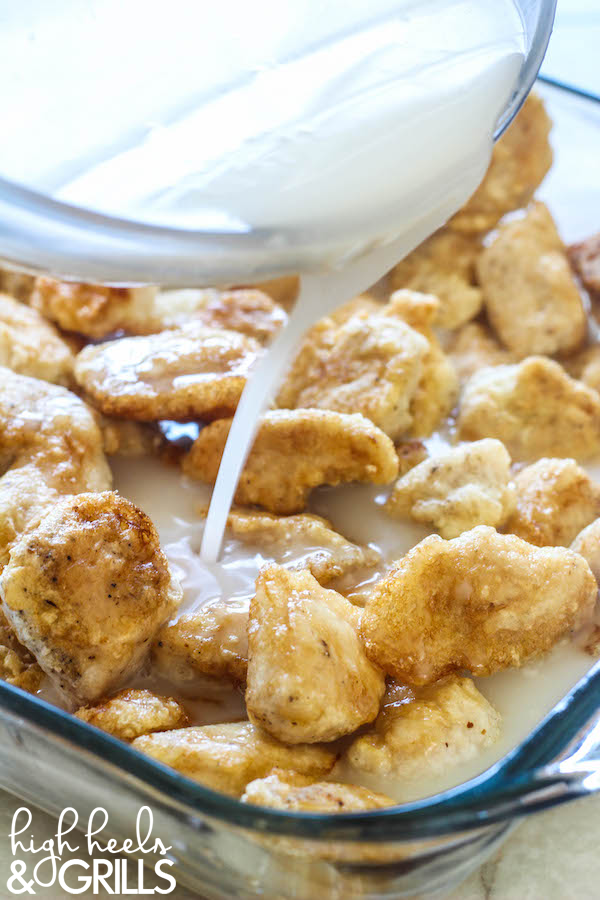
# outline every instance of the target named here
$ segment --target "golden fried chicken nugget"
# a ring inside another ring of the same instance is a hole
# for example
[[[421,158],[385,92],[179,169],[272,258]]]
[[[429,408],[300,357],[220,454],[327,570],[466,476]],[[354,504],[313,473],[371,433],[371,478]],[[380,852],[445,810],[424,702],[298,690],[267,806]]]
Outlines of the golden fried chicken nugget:
[[[506,530],[537,546],[569,546],[582,529],[594,521],[600,514],[600,486],[572,459],[543,458],[521,470],[515,477],[517,501],[515,510],[505,526]]]
[[[93,339],[101,339],[120,331],[135,331],[152,316],[157,288],[153,286],[125,287],[107,286],[57,280],[45,277],[37,277],[31,297],[31,305],[47,318],[64,330],[78,333]]]
[[[254,444],[241,476],[235,495],[235,502],[241,505],[255,504],[277,514],[291,514],[303,511],[310,491],[316,486],[326,484],[333,485],[355,481],[385,484],[395,479],[398,469],[398,462],[392,441],[370,421],[360,414],[353,415],[319,409],[272,410],[263,416]],[[185,474],[211,485],[215,482],[231,423],[231,419],[221,419],[203,428],[183,463]]]
[[[394,805],[394,801],[386,796],[356,785],[331,782],[317,781],[313,778],[290,771],[275,769],[267,777],[250,782],[241,798],[242,802],[254,805],[298,812],[337,812],[341,813],[363,811],[388,807]]]
[[[544,357],[530,357],[515,365],[502,365],[483,369],[475,373],[465,385],[459,405],[457,420],[457,434],[462,440],[475,440],[486,437],[497,438],[504,443],[513,459],[524,460],[546,456],[588,458],[600,452],[600,396],[596,391],[569,377],[562,367],[556,362]]]
[[[0,267],[0,292],[10,295],[22,303],[28,303],[35,284],[35,277],[19,270]]]
[[[230,330],[244,334],[262,343],[269,342],[287,321],[286,312],[267,294],[261,291],[250,289],[223,291],[212,288],[163,291],[156,296],[152,321],[148,323],[148,332],[180,327],[191,320],[198,322],[209,328]]]
[[[79,708],[75,713],[76,717],[124,741],[130,742],[142,735],[189,726],[189,718],[183,706],[172,697],[160,696],[147,689],[126,689],[93,705]]]
[[[484,231],[493,227],[505,213],[525,206],[531,199],[535,191],[551,167],[552,161],[552,150],[548,139],[552,124],[541,99],[536,93],[531,93],[513,122],[494,146],[490,165],[483,181],[467,203],[450,219],[449,227],[460,232],[473,233]]]
[[[537,202],[530,207],[524,217],[501,226],[494,240],[484,249],[477,262],[478,279],[483,292],[485,308],[490,322],[503,344],[521,358],[530,355],[568,353],[578,348],[584,341],[587,330],[587,318],[580,293],[569,266],[564,247],[548,209],[544,204]]]
[[[53,679],[64,693],[82,702],[94,701],[116,687],[141,666],[148,654],[151,640],[162,623],[175,611],[182,598],[181,588],[171,574],[167,560],[160,547],[156,530],[148,517],[132,503],[114,492],[80,494],[57,502],[36,528],[24,534],[12,548],[9,562],[0,576],[0,595],[5,613],[19,640],[33,653],[42,669]]]
[[[400,319],[377,313],[370,314],[360,311],[339,323],[330,317],[320,320],[309,332],[294,360],[277,398],[277,406],[284,408],[323,408],[345,413],[360,412],[394,439],[400,437],[412,424],[410,404],[421,379],[422,361],[428,351],[428,342],[416,331]]]
[[[236,684],[243,684],[246,680],[248,653],[248,640],[247,633],[250,597],[222,599],[218,598],[207,602],[193,612],[182,615],[174,622],[163,625],[157,633],[152,646],[152,658],[157,671],[181,687],[196,687],[201,690],[203,677],[228,680]]]
[[[385,688],[383,673],[368,660],[357,631],[361,612],[338,593],[324,588],[307,571],[291,572],[280,566],[273,565],[262,569],[256,581],[256,593],[251,602],[248,630],[249,652],[246,697],[246,704],[250,720],[281,740],[291,744],[331,741],[350,733],[376,717]]]
[[[579,243],[571,245],[568,249],[568,256],[572,266],[581,279],[582,283],[593,299],[597,298],[600,293],[600,232]]]
[[[307,569],[322,585],[356,569],[375,566],[381,559],[380,553],[373,548],[354,544],[334,530],[330,522],[316,515],[306,514],[279,516],[254,510],[233,507],[227,521],[227,526],[231,534],[245,543],[255,546],[272,561],[291,569]]]
[[[74,357],[68,345],[63,341],[54,327],[36,311],[6,294],[0,294],[0,364],[18,373],[38,378],[45,381],[66,385],[70,382]]]
[[[410,405],[413,420],[409,435],[413,437],[427,437],[439,426],[441,422],[451,411],[457,399],[459,386],[457,374],[451,361],[442,350],[440,343],[433,330],[433,325],[440,302],[433,296],[407,290],[398,290],[392,294],[384,309],[387,315],[397,316],[405,321],[427,339],[429,347],[422,364],[422,372],[419,384]]]
[[[40,688],[45,677],[44,673],[35,660],[33,656],[18,640],[4,613],[0,610],[0,679],[12,685],[35,694]]]
[[[200,323],[189,323],[180,328],[149,336],[125,338],[84,348],[75,360],[75,378],[91,400],[105,415],[129,418],[138,421],[215,419],[234,412],[252,365],[261,353],[260,345],[252,339],[234,332],[207,328]]]
[[[448,542],[433,535],[420,542],[377,583],[368,598],[362,619],[362,633],[369,657],[389,674],[410,684],[421,685],[428,684],[447,674],[465,669],[478,676],[487,675],[510,666],[520,666],[530,658],[548,651],[561,637],[590,619],[596,601],[597,585],[588,565],[582,557],[562,547],[535,547],[515,536],[500,534],[488,526],[480,526]]]
[[[488,328],[480,322],[469,322],[453,334],[445,348],[446,352],[451,360],[461,381],[466,380],[482,368],[516,362],[516,357],[502,346]]]
[[[587,526],[576,536],[571,545],[571,549],[582,556],[586,560],[598,583],[600,583],[600,518],[598,518]]]
[[[79,397],[62,387],[21,375],[0,367],[0,473],[0,552],[0,569],[7,561],[10,545],[25,529],[32,526],[62,496],[93,490],[105,490],[111,486],[111,475],[103,451],[102,434],[91,411]]]
[[[108,456],[137,457],[145,457],[155,455],[166,446],[165,437],[154,423],[144,423],[114,418],[106,417],[98,412],[97,417],[98,423],[102,431],[104,451]]]
[[[481,249],[480,238],[469,235],[463,235],[444,227],[436,232],[414,250],[392,269],[388,277],[391,290],[405,289],[435,295],[439,301],[434,323],[443,328],[454,329],[466,323],[479,313],[483,300],[481,291],[475,282],[475,261]]]
[[[319,778],[327,774],[335,766],[336,752],[324,747],[296,745],[292,747],[286,746],[250,723],[243,722],[189,727],[140,737],[133,742],[134,748],[215,790],[240,797],[249,782],[265,777],[276,767]]]
[[[300,281],[299,277],[295,275],[278,277],[261,282],[253,284],[238,286],[234,289],[247,288],[252,288],[267,294],[278,304],[282,306],[286,311],[290,311],[294,305],[298,295],[300,285]]]
[[[386,511],[397,517],[409,516],[416,521],[431,525],[446,539],[453,538],[477,525],[499,526],[507,519],[515,505],[515,490],[511,479],[510,458],[503,444],[495,439],[485,439],[452,448],[428,458],[398,480],[385,505]]]
[[[371,729],[354,739],[343,756],[353,769],[375,775],[406,779],[436,775],[473,758],[499,738],[501,729],[501,716],[480,692],[469,677],[450,676],[427,687],[411,688],[392,680],[388,685],[380,713]]]

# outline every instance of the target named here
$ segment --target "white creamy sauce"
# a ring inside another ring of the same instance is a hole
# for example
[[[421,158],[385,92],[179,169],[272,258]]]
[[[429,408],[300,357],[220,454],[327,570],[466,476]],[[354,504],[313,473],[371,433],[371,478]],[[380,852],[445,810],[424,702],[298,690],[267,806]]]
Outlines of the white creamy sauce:
[[[183,585],[185,597],[181,612],[187,612],[216,597],[241,598],[252,594],[256,575],[267,558],[242,542],[230,539],[225,540],[221,562],[217,565],[206,565],[199,556],[204,520],[194,511],[207,502],[210,490],[183,477],[177,468],[152,460],[119,459],[112,462],[116,488],[144,509],[157,526],[166,553]],[[592,664],[591,657],[569,641],[564,641],[548,655],[521,668],[508,670],[484,679],[476,679],[477,686],[502,715],[503,727],[501,739],[471,760],[427,780],[392,782],[337,768],[335,778],[361,782],[402,801],[437,792],[473,777],[501,758],[526,737],[540,720],[585,673]],[[345,487],[320,489],[312,493],[310,511],[329,518],[342,534],[359,543],[370,543],[378,548],[388,563],[398,559],[430,532],[424,527],[390,518],[380,506],[388,491],[366,485],[350,485]],[[243,717],[243,699],[240,691],[207,685],[206,699],[185,702],[197,723],[232,721]],[[135,683],[173,694],[181,690],[151,676],[138,679]],[[360,580],[356,586],[350,579],[344,586],[349,596],[360,593]],[[431,448],[445,445],[443,438],[435,436],[429,441]],[[600,475],[600,462],[590,473]],[[300,557],[306,548],[298,548]]]

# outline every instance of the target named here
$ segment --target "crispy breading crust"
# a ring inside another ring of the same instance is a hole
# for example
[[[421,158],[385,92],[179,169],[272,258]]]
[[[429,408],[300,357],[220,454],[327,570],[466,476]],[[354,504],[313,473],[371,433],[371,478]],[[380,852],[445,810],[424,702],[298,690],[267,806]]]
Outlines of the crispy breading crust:
[[[40,688],[45,677],[44,672],[36,662],[34,657],[18,640],[3,611],[0,608],[0,679],[31,693],[36,693]]]
[[[28,303],[35,284],[35,276],[16,270],[0,267],[0,292],[8,294],[23,303]]]
[[[455,329],[476,316],[481,308],[483,300],[481,291],[475,282],[475,261],[481,249],[480,238],[461,234],[444,227],[427,239],[392,269],[388,277],[390,290],[406,289],[435,295],[439,301],[434,323],[442,328]]]
[[[385,687],[382,672],[368,660],[357,632],[361,612],[338,593],[324,588],[307,571],[291,572],[280,566],[273,565],[262,569],[256,581],[256,593],[251,602],[248,629],[249,654],[246,696],[246,704],[250,720],[281,740],[291,744],[331,741],[350,733],[376,717]]]
[[[249,608],[249,598],[218,599],[208,602],[195,611],[180,616],[175,622],[165,624],[158,632],[152,646],[153,662],[159,672],[182,687],[193,685],[201,692],[202,683],[198,676],[228,680],[236,684],[243,684],[246,680],[248,653],[247,631]]]
[[[548,139],[552,123],[539,96],[531,93],[513,122],[494,146],[490,166],[481,184],[467,203],[450,219],[449,227],[455,230],[468,233],[482,232],[493,227],[505,213],[525,206],[531,199],[534,192],[550,169],[552,162],[552,151]]]
[[[452,538],[477,525],[499,526],[507,519],[515,505],[515,491],[511,481],[510,458],[502,443],[492,438],[452,448],[442,454],[432,456],[412,469],[397,482],[385,505],[386,511],[396,516],[409,516],[417,521],[432,525],[445,538]]]
[[[66,389],[0,368],[0,472],[5,472],[0,477],[0,569],[7,562],[9,546],[27,528],[33,526],[60,496],[92,490],[104,490],[111,486],[111,475],[103,451],[102,435],[92,413],[81,399]]]
[[[428,458],[428,451],[424,444],[418,439],[413,441],[403,442],[396,444],[396,450],[399,462],[399,477],[401,477],[413,468]]]
[[[376,775],[407,779],[435,775],[475,757],[498,739],[501,729],[501,716],[478,690],[471,679],[458,676],[450,676],[427,687],[413,689],[392,680],[388,686],[379,715],[371,729],[353,740],[343,756],[354,770]]]
[[[166,558],[160,548],[157,532],[149,518],[132,503],[114,492],[80,494],[57,502],[36,528],[23,535],[12,548],[9,562],[0,576],[0,595],[5,613],[18,638],[65,693],[82,702],[93,701],[104,695],[137,670],[147,656],[152,638],[165,619],[175,611],[182,598],[181,588],[173,578]]]
[[[183,706],[172,697],[161,696],[144,689],[126,689],[91,706],[82,707],[75,712],[76,717],[124,741],[130,742],[142,735],[184,727],[189,724],[189,718]]]
[[[354,544],[334,530],[330,522],[318,516],[307,513],[289,516],[277,516],[269,513],[238,507],[233,507],[227,521],[227,527],[231,534],[243,541],[256,546],[275,562],[291,569],[307,569],[322,585],[356,569],[377,565],[381,558],[380,553],[373,548]]]
[[[581,381],[586,385],[600,392],[600,345],[595,344],[585,348],[579,352],[575,354],[560,360],[561,364],[572,377]]]
[[[521,470],[515,477],[517,501],[516,510],[505,525],[506,530],[537,546],[569,546],[581,530],[600,515],[600,486],[572,459],[543,458]]]
[[[600,232],[576,244],[571,245],[568,249],[568,256],[572,266],[581,279],[582,283],[594,300],[600,293]]]
[[[264,415],[256,438],[236,491],[235,502],[241,505],[257,504],[274,513],[289,514],[300,512],[304,509],[311,489],[322,484],[334,485],[354,481],[363,481],[384,484],[394,480],[398,470],[398,462],[393,443],[385,434],[362,415],[351,415],[326,410],[274,410]],[[214,484],[231,424],[231,419],[223,419],[212,423],[202,430],[183,463],[185,474],[209,484]]]
[[[243,288],[253,288],[265,293],[269,296],[278,304],[288,311],[293,307],[298,295],[300,284],[300,280],[298,276],[293,275],[291,276],[282,276],[258,283],[247,285],[236,286],[236,289]]]
[[[513,459],[524,460],[546,456],[585,458],[595,455],[600,451],[600,395],[594,390],[569,377],[558,363],[544,357],[530,357],[517,364],[497,366],[480,370],[466,383],[461,398],[457,420],[458,438],[471,441],[490,436],[501,440],[506,446]]]
[[[586,527],[576,536],[571,545],[571,549],[585,558],[598,583],[600,584],[600,517]]]
[[[122,330],[136,329],[136,323],[146,321],[151,314],[157,289],[153,286],[125,287],[107,286],[57,280],[45,277],[37,277],[31,297],[31,305],[48,319],[67,331],[72,331],[94,339],[101,339]]]
[[[333,316],[322,319],[310,330],[292,364],[277,398],[277,406],[290,409],[315,407],[346,413],[360,412],[393,438],[397,438],[409,428],[412,422],[410,404],[421,378],[422,362],[428,351],[429,344],[420,334],[398,318],[385,316],[385,307],[381,307],[381,312],[371,312],[361,309],[337,322]]]
[[[252,339],[238,333],[207,328],[200,323],[189,323],[180,328],[149,336],[125,338],[84,348],[75,360],[75,378],[91,400],[105,415],[128,418],[139,421],[215,419],[234,412],[252,365],[261,353],[260,345]]]
[[[457,399],[459,386],[457,374],[451,361],[442,350],[440,343],[433,330],[433,325],[440,303],[434,296],[407,290],[399,290],[392,294],[385,308],[387,315],[397,316],[405,321],[427,339],[429,346],[428,351],[423,361],[421,379],[410,405],[413,422],[408,436],[420,438],[430,436],[451,411]]]
[[[487,675],[510,666],[519,666],[532,657],[548,651],[562,636],[590,620],[596,601],[597,585],[588,565],[582,557],[565,548],[535,547],[512,535],[500,535],[487,526],[480,526],[447,543],[437,536],[430,536],[418,544],[377,583],[370,595],[363,613],[361,629],[369,657],[389,674],[410,684],[428,684],[447,674],[465,669],[476,675]]]
[[[578,348],[586,337],[587,321],[582,299],[568,263],[565,250],[549,211],[544,204],[537,202],[530,207],[524,217],[501,226],[495,238],[482,253],[477,262],[477,271],[489,320],[504,345],[520,357],[537,354],[569,353]]]
[[[223,291],[212,288],[167,291],[159,293],[155,299],[153,317],[148,323],[148,332],[180,327],[191,320],[196,321],[209,328],[228,330],[244,334],[262,343],[269,341],[281,328],[287,320],[286,312],[267,294],[261,291],[250,289]]]
[[[297,812],[337,812],[342,813],[384,808],[394,805],[394,801],[386,796],[356,785],[332,782],[316,781],[310,777],[276,768],[269,776],[249,783],[241,799],[243,803]]]
[[[317,778],[330,772],[336,760],[336,753],[324,747],[297,745],[289,748],[249,722],[190,727],[144,736],[133,741],[133,747],[195,780],[224,793],[240,796],[249,782],[265,777],[275,768],[290,770]]]
[[[50,382],[66,385],[70,383],[74,356],[69,347],[61,338],[55,328],[36,311],[5,294],[0,294],[0,364],[18,373],[38,378]]]
[[[512,363],[516,361],[516,356],[501,346],[492,333],[485,325],[479,322],[470,322],[455,332],[445,347],[447,353],[451,359],[461,381],[468,379],[481,368]]]

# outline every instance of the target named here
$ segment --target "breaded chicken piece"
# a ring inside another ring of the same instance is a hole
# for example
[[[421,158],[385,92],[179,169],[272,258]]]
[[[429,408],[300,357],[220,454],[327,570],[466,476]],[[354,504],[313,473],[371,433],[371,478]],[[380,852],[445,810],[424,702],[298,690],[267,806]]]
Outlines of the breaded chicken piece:
[[[467,322],[479,313],[483,300],[481,291],[475,282],[475,261],[481,249],[480,238],[467,235],[463,235],[444,227],[437,231],[394,267],[388,277],[391,290],[405,289],[435,295],[439,301],[434,323],[441,328],[455,329]]]
[[[530,207],[524,217],[501,226],[494,240],[484,249],[477,262],[477,272],[489,321],[504,345],[520,357],[537,354],[569,353],[581,346],[586,336],[587,321],[582,299],[568,263],[564,247],[548,209],[543,203],[537,202]]]
[[[18,373],[38,378],[45,381],[66,385],[70,381],[73,363],[73,355],[69,347],[60,337],[54,327],[41,316],[38,312],[6,294],[0,294],[0,364]]]
[[[343,756],[353,769],[379,776],[406,779],[433,776],[476,757],[483,749],[490,746],[499,738],[501,729],[501,716],[479,691],[469,677],[450,676],[427,687],[411,688],[395,681],[389,682],[379,716],[370,730],[355,738]]]
[[[267,777],[250,782],[240,800],[245,803],[296,812],[334,812],[345,813],[384,808],[394,805],[394,801],[386,796],[356,785],[321,781],[289,771],[275,769]]]
[[[40,688],[45,676],[32,654],[19,642],[13,629],[0,608],[0,679],[12,685],[35,694]]]
[[[600,391],[600,345],[594,344],[580,351],[580,352],[560,360],[562,365],[572,377],[581,381],[586,385],[596,391]]]
[[[16,270],[0,267],[0,292],[10,295],[22,303],[28,303],[35,284],[35,276]]]
[[[240,505],[256,504],[274,513],[289,514],[300,512],[305,508],[309,493],[316,486],[326,484],[333,485],[356,481],[385,484],[394,480],[399,469],[393,441],[361,414],[350,415],[327,410],[271,410],[263,416],[254,444],[241,476],[235,495],[235,502]],[[214,484],[231,424],[231,419],[221,419],[203,428],[183,463],[184,473],[205,483]]]
[[[385,307],[387,315],[398,316],[427,339],[429,348],[424,359],[420,382],[410,404],[413,422],[408,436],[415,437],[428,437],[451,411],[458,395],[458,377],[451,360],[446,356],[433,330],[433,326],[439,305],[438,299],[429,294],[421,294],[416,291],[401,290],[393,293]]]
[[[515,511],[506,524],[504,529],[537,546],[569,546],[582,529],[594,521],[600,514],[600,486],[572,459],[543,458],[521,470],[515,477],[517,502]]]
[[[289,312],[293,307],[297,298],[300,285],[300,281],[299,277],[295,275],[289,276],[282,276],[258,283],[248,285],[236,286],[235,289],[244,288],[252,288],[267,294],[279,305]]]
[[[62,387],[17,374],[8,369],[0,368],[0,470],[5,472],[0,478],[0,569],[6,563],[10,545],[27,528],[35,524],[60,496],[95,490],[105,490],[111,486],[111,475],[103,451],[102,435],[92,413],[79,397]]]
[[[84,348],[75,360],[75,378],[94,404],[106,415],[129,418],[138,421],[215,419],[234,412],[252,365],[261,353],[260,345],[252,339],[234,332],[206,328],[200,323],[189,323],[180,328],[149,336],[125,338]]]
[[[363,309],[338,324],[331,316],[320,320],[309,332],[287,375],[277,398],[277,406],[288,409],[305,408],[329,409],[344,413],[360,412],[394,439],[399,437],[413,424],[410,404],[422,376],[422,362],[428,351],[428,342],[416,331],[396,317],[388,317],[383,312],[368,314]]]
[[[598,583],[600,584],[600,517],[586,527],[576,536],[571,545],[572,550],[584,557],[588,564]]]
[[[502,346],[486,326],[478,322],[469,322],[454,333],[445,348],[446,352],[451,360],[461,381],[465,381],[482,368],[516,362],[516,357]]]
[[[152,316],[157,288],[153,286],[125,287],[107,286],[57,280],[45,277],[37,277],[31,297],[31,305],[44,316],[64,330],[75,332],[90,338],[98,340],[120,331],[135,331]]]
[[[36,528],[24,534],[12,548],[9,562],[0,576],[0,595],[5,613],[19,640],[33,653],[42,669],[53,679],[64,693],[82,702],[93,702],[115,688],[142,665],[149,652],[151,640],[162,623],[175,611],[182,599],[181,588],[171,574],[167,560],[160,547],[157,533],[150,519],[132,503],[114,492],[80,494],[57,502]]]
[[[424,444],[418,440],[403,442],[396,444],[396,450],[399,462],[399,477],[401,477],[413,468],[428,458],[428,451]]]
[[[479,677],[508,667],[521,665],[530,658],[550,650],[561,637],[590,620],[596,600],[597,585],[588,565],[582,557],[562,547],[535,547],[512,535],[497,534],[493,528],[480,526],[449,542],[433,535],[420,542],[377,583],[368,598],[362,619],[362,633],[369,657],[393,677],[413,685],[429,684],[446,674],[466,669]]]
[[[104,451],[108,456],[137,457],[145,457],[155,455],[161,450],[165,448],[166,442],[164,436],[156,425],[107,417],[97,413],[97,420],[102,431]]]
[[[192,612],[182,615],[174,622],[163,625],[157,633],[152,646],[153,663],[158,672],[181,687],[195,687],[201,692],[203,677],[228,680],[235,684],[243,684],[246,680],[248,656],[248,640],[247,633],[250,597],[211,600]]]
[[[536,93],[530,93],[519,113],[503,135],[494,145],[491,162],[483,181],[467,203],[450,219],[449,227],[460,232],[473,233],[485,231],[493,227],[504,214],[523,207],[530,201],[535,191],[551,167],[552,161],[552,150],[548,139],[552,124],[541,99]]]
[[[188,727],[140,737],[133,742],[134,748],[175,769],[181,773],[215,790],[240,797],[249,782],[265,777],[276,767],[319,778],[331,771],[336,760],[336,753],[324,747],[296,745],[291,747],[281,743],[262,730],[247,722]]]
[[[431,525],[446,539],[452,538],[478,525],[499,526],[507,519],[515,505],[515,491],[511,479],[510,458],[502,443],[494,439],[485,439],[452,448],[445,452],[429,457],[398,480],[385,505],[386,511],[397,517],[409,516],[416,521]]]
[[[249,289],[223,291],[212,288],[177,290],[161,292],[156,296],[152,320],[147,325],[148,332],[157,332],[167,329],[180,327],[191,320],[196,321],[209,328],[227,330],[241,333],[262,343],[270,341],[287,321],[287,316],[283,308],[273,301],[269,295],[261,291]]]
[[[142,735],[189,726],[189,718],[183,706],[172,697],[161,696],[145,689],[126,689],[93,705],[79,708],[75,713],[76,717],[124,741],[130,742]]]
[[[273,565],[262,569],[256,581],[256,594],[251,601],[248,629],[249,652],[246,697],[249,719],[279,739],[291,744],[331,741],[350,733],[376,717],[385,688],[383,673],[368,660],[357,631],[361,612],[338,593],[324,588],[307,571],[291,572],[280,566]]]
[[[457,431],[459,439],[474,440],[486,437],[497,438],[504,443],[513,459],[526,460],[545,456],[587,458],[600,453],[600,396],[596,391],[569,377],[558,363],[544,357],[530,357],[515,365],[503,365],[479,370],[466,384],[462,394],[457,417]]]
[[[573,268],[580,278],[584,286],[594,300],[600,295],[600,232],[583,241],[572,245],[568,249],[568,257]]]
[[[307,569],[322,585],[356,569],[377,565],[381,558],[380,553],[373,548],[354,544],[334,530],[330,522],[316,515],[306,514],[279,516],[254,510],[233,507],[227,521],[227,528],[231,534],[245,543],[255,546],[272,561],[289,569]]]

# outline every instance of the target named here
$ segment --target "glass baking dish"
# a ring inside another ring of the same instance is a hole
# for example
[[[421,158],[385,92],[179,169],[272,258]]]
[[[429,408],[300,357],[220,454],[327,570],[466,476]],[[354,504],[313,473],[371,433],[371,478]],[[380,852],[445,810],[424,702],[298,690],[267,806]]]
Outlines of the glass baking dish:
[[[178,881],[210,899],[251,898],[311,900],[398,898],[449,890],[470,874],[507,835],[521,817],[600,789],[600,661],[592,668],[525,741],[500,762],[466,784],[424,800],[376,812],[335,815],[295,814],[253,807],[203,787],[39,699],[0,682],[0,786],[52,814],[74,805],[84,822],[95,807],[104,807],[109,813],[108,831],[121,842],[132,835],[140,807],[150,805],[154,814],[154,833],[170,846]],[[560,90],[541,87],[555,124],[553,139],[557,160],[539,196],[548,201],[567,242],[599,229],[600,191],[600,104]]]

